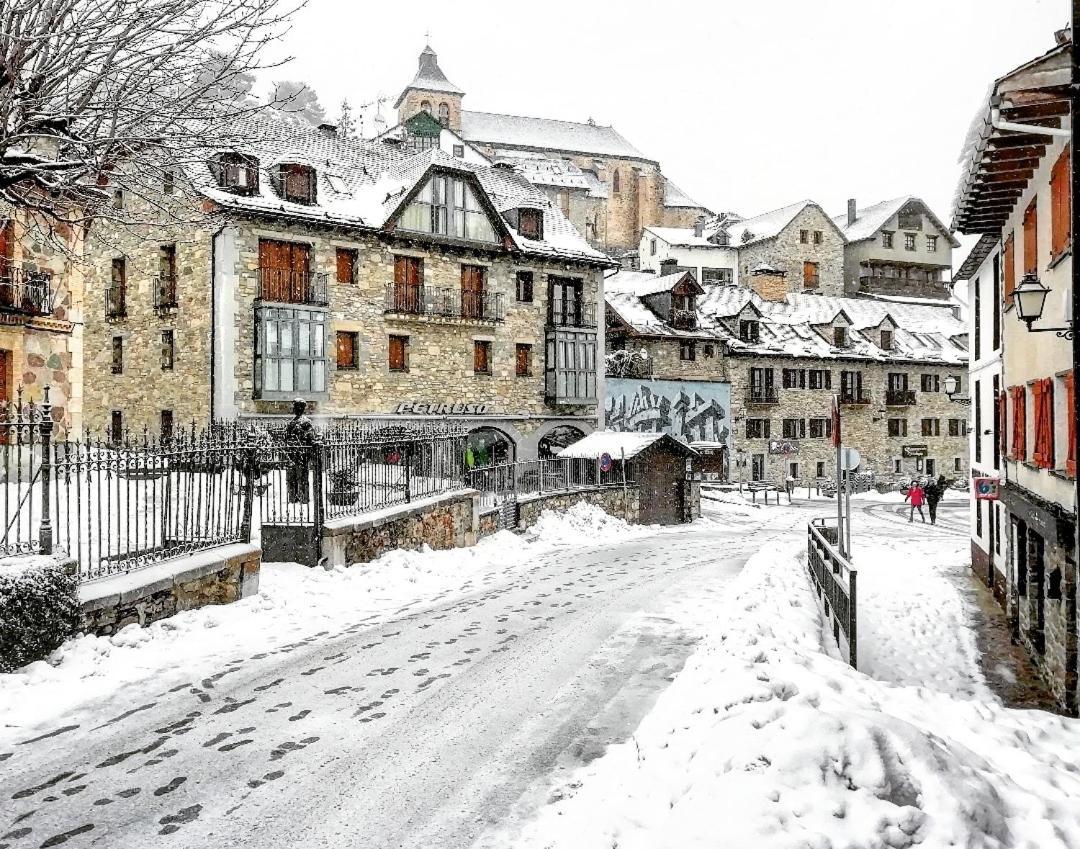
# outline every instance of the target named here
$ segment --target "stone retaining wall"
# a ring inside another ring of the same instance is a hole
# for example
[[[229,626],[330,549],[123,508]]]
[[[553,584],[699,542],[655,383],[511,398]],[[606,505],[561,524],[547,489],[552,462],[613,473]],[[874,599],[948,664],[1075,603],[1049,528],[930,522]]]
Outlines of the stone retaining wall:
[[[80,632],[109,635],[130,624],[146,625],[182,611],[213,604],[227,604],[255,594],[258,590],[261,555],[258,544],[236,544],[167,561],[133,572],[82,584],[79,590],[81,613]]]
[[[565,492],[519,500],[519,528],[524,529],[533,525],[542,511],[547,509],[564,510],[577,503],[584,502],[596,505],[610,514],[631,523],[638,523],[640,519],[640,495],[637,486],[630,486],[624,491],[620,486],[602,489]]]

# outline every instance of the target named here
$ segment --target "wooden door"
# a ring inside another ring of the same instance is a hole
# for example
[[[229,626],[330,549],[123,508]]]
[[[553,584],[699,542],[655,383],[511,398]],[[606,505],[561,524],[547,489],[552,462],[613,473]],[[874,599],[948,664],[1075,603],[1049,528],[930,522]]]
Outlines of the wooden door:
[[[395,256],[394,283],[394,310],[401,312],[419,313],[422,301],[421,290],[423,279],[423,260],[417,257],[405,256]]]
[[[462,315],[471,318],[483,318],[483,297],[485,269],[478,266],[462,265],[461,277]]]
[[[259,263],[261,280],[260,295],[263,299],[287,303],[305,303],[308,299],[308,283],[310,276],[310,245],[301,243],[273,240],[259,240]]]

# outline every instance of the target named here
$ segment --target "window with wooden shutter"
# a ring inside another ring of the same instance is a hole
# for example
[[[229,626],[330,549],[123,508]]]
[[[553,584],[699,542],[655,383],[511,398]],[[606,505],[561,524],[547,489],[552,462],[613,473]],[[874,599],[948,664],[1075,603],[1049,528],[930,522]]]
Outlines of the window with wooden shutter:
[[[1012,427],[1011,458],[1020,461],[1026,459],[1026,388],[1021,386],[1011,388],[1012,400]]]
[[[1038,259],[1038,242],[1037,233],[1038,229],[1037,218],[1037,198],[1033,198],[1025,211],[1023,218],[1023,269],[1025,274],[1032,273],[1037,273]]]
[[[1007,394],[1004,392],[999,392],[996,399],[997,411],[997,430],[998,450],[1001,455],[1007,455],[1008,449],[1008,419]]]
[[[818,262],[804,261],[804,288],[809,289],[814,289],[818,287],[819,283],[819,279]]]
[[[408,336],[398,335],[389,335],[388,356],[388,362],[389,370],[401,372],[408,371]]]
[[[1004,277],[1004,302],[1006,306],[1011,306],[1013,301],[1013,294],[1016,282],[1014,237],[1011,233],[1005,241],[1003,251]]]
[[[1054,440],[1053,391],[1051,378],[1032,382],[1034,441],[1032,460],[1041,468],[1052,468],[1054,464]]]
[[[336,281],[339,283],[352,284],[356,282],[355,275],[357,255],[357,251],[352,249],[336,248]]]
[[[354,370],[358,368],[358,332],[338,331],[336,335],[336,362],[338,370]]]
[[[516,377],[529,377],[531,373],[531,358],[532,346],[529,344],[520,343],[515,346]]]
[[[1075,404],[1074,383],[1074,377],[1073,372],[1069,371],[1064,378],[1065,400],[1065,414],[1067,425],[1066,473],[1070,476],[1076,477],[1076,456],[1075,452],[1076,432],[1075,434],[1077,413]]]
[[[477,374],[491,374],[491,342],[478,340],[474,342],[474,372]]]
[[[1071,208],[1070,147],[1067,145],[1053,167],[1050,180],[1051,196],[1051,253],[1054,258],[1062,254],[1070,245]]]

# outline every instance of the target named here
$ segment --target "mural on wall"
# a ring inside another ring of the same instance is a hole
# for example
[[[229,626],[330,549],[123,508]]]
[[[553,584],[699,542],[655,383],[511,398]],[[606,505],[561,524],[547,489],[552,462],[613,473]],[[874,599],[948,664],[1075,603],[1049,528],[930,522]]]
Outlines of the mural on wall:
[[[605,414],[606,428],[614,430],[648,432],[664,432],[688,442],[709,442],[729,444],[730,430],[730,385],[722,382],[662,380],[646,380],[627,378],[608,378],[606,382],[606,403]]]

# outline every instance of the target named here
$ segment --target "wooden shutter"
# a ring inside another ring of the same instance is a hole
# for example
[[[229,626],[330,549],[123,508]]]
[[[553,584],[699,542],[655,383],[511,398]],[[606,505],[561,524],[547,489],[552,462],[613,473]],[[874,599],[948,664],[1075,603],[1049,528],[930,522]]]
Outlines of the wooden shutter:
[[[474,344],[474,372],[487,374],[490,370],[489,355],[489,343],[482,341],[476,341]]]
[[[356,334],[349,332],[338,332],[336,336],[336,359],[338,368],[347,369],[351,369],[356,367]]]
[[[1070,242],[1071,212],[1070,147],[1067,145],[1053,167],[1051,175],[1051,252],[1053,257],[1059,256],[1068,246]]]
[[[1002,456],[1007,456],[1008,450],[1008,419],[1007,392],[999,392],[996,400],[997,408],[996,412],[997,416],[997,427],[998,431],[997,435],[999,452]]]
[[[531,346],[527,344],[518,344],[516,347],[516,375],[519,377],[525,377],[529,376],[529,363]]]
[[[1012,387],[1013,403],[1012,428],[1012,459],[1022,462],[1026,457],[1026,388],[1022,386]]]
[[[1031,384],[1033,404],[1033,418],[1034,440],[1032,455],[1032,459],[1035,464],[1043,468],[1047,467],[1046,447],[1047,420],[1046,387],[1044,381],[1038,380]]]
[[[483,305],[482,300],[483,294],[485,269],[479,266],[463,265],[461,269],[462,316],[477,318],[483,316]]]
[[[817,288],[818,284],[818,263],[809,261],[804,261],[804,287],[808,289]]]
[[[1076,473],[1076,457],[1075,452],[1077,411],[1075,406],[1074,379],[1073,372],[1069,371],[1064,378],[1065,398],[1065,412],[1067,423],[1067,435],[1068,443],[1067,447],[1066,474],[1075,477]]]
[[[402,371],[406,370],[407,363],[406,354],[406,338],[401,336],[389,336],[389,352],[388,363],[391,371]]]
[[[336,251],[336,282],[350,284],[355,282],[355,273],[356,253],[354,250],[338,248]]]
[[[1038,261],[1038,242],[1037,233],[1038,229],[1037,218],[1037,198],[1033,198],[1031,202],[1025,211],[1023,219],[1023,264],[1024,274],[1037,273]]]
[[[1011,233],[1005,241],[1003,250],[1004,278],[1004,302],[1007,307],[1012,304],[1016,280],[1015,257],[1014,237]]]

